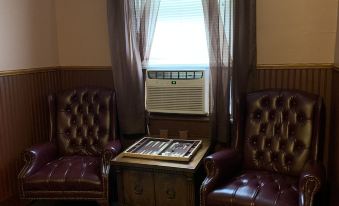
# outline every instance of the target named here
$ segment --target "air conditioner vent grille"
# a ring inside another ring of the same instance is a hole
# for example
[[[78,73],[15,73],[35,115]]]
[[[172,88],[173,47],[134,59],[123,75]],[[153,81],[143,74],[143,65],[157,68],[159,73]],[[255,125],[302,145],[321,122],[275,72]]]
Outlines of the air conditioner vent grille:
[[[167,71],[159,70],[147,70],[146,89],[146,107],[149,112],[170,113],[193,114],[200,114],[207,115],[208,113],[208,73],[206,70],[192,70],[188,71],[180,70]]]
[[[202,111],[204,108],[204,87],[153,87],[149,86],[147,89],[147,94],[148,96],[147,101],[147,105],[149,110],[154,111],[158,110],[160,111],[164,110],[171,111],[181,111],[185,113],[196,112]]]

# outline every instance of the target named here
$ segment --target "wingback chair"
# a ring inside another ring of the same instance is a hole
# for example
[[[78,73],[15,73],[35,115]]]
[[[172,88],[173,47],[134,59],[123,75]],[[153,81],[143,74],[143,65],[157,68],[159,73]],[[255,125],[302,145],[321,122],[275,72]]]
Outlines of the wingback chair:
[[[96,200],[101,204],[108,205],[108,181],[110,166],[110,160],[118,154],[121,148],[120,142],[118,138],[117,128],[115,94],[112,90],[97,88],[83,88],[63,91],[54,95],[48,96],[50,123],[49,143],[34,146],[24,151],[24,158],[25,164],[18,176],[20,189],[20,197],[26,199],[69,199]]]
[[[324,183],[324,168],[320,161],[320,145],[323,121],[322,101],[318,96],[304,92],[288,90],[281,91],[273,90],[266,90],[248,94],[244,106],[246,113],[241,124],[240,118],[236,118],[234,130],[232,147],[215,153],[205,158],[204,162],[207,176],[201,187],[201,205],[205,206],[246,206],[311,206]]]

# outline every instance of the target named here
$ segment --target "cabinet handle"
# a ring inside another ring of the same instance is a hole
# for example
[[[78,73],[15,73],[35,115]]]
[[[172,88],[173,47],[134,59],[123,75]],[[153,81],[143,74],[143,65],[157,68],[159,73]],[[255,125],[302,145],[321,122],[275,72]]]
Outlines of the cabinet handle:
[[[175,199],[176,193],[172,188],[168,188],[166,191],[167,197],[169,199]]]
[[[139,183],[135,183],[134,188],[134,193],[138,195],[141,195],[143,192],[143,188],[141,184]]]

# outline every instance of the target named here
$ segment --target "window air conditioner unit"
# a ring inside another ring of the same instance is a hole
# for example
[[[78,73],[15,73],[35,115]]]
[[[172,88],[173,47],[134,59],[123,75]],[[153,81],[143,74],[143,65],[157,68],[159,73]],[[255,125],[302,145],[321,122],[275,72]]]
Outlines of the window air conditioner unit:
[[[146,107],[149,112],[166,113],[189,114],[193,114],[208,115],[208,100],[209,94],[208,84],[208,70],[188,70],[190,71],[176,70],[167,71],[161,70],[147,70],[146,87]]]

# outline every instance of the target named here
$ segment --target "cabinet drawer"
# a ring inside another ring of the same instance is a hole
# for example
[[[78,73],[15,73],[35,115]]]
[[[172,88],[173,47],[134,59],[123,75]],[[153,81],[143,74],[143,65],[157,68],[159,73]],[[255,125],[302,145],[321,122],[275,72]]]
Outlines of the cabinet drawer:
[[[187,180],[185,176],[181,175],[164,174],[160,173],[156,173],[155,176],[155,189],[156,193],[155,195],[156,200],[156,204],[160,206],[175,206],[188,205],[192,205],[188,198],[188,189],[189,185],[187,184]]]
[[[153,177],[152,173],[132,170],[124,170],[122,175],[123,179],[124,199],[124,205],[137,206],[155,206],[154,183]]]

